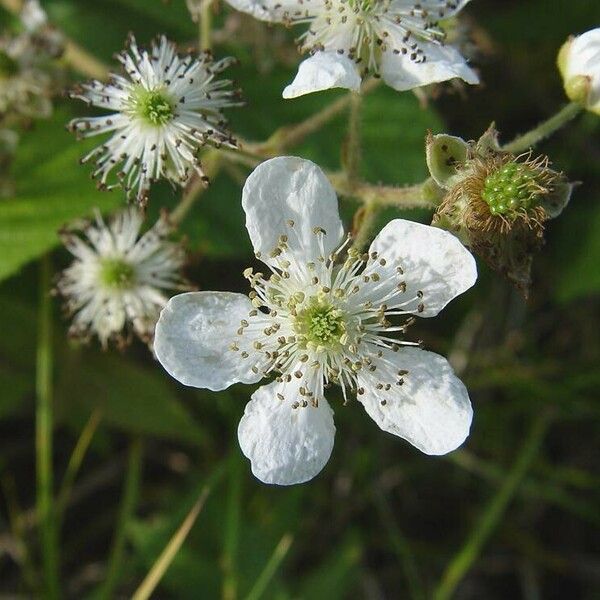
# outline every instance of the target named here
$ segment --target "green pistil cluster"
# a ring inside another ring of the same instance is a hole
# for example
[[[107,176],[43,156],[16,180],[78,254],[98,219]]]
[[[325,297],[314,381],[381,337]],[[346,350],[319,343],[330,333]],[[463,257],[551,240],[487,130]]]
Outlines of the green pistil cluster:
[[[304,337],[308,343],[314,344],[318,346],[331,347],[339,344],[342,337],[345,333],[346,329],[345,322],[341,311],[326,303],[315,303],[307,308],[298,315],[296,323],[298,333]]]
[[[132,102],[135,114],[153,126],[164,126],[174,118],[174,106],[172,101],[163,89],[147,90],[143,88],[139,88],[135,93]]]
[[[519,211],[527,211],[537,206],[542,189],[537,181],[536,171],[527,165],[513,161],[505,164],[498,170],[487,176],[485,180],[482,195],[483,200],[488,204],[492,215],[505,215]]]
[[[17,74],[19,69],[18,64],[7,53],[0,50],[0,79],[6,79],[13,76]]]
[[[102,286],[115,290],[123,290],[132,287],[135,281],[135,270],[133,266],[122,259],[112,258],[103,260],[100,267],[99,276],[100,282]]]

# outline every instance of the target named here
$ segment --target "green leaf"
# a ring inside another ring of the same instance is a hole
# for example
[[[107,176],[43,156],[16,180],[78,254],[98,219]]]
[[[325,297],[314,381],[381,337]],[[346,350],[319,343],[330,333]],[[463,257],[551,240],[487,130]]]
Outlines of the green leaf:
[[[70,349],[61,365],[56,395],[66,406],[62,407],[64,412],[101,409],[103,421],[125,431],[200,444],[204,439],[204,432],[184,406],[178,399],[157,365],[150,369],[139,366],[116,355],[90,350]]]
[[[78,158],[98,141],[78,144],[64,128],[70,117],[65,110],[58,110],[51,120],[38,123],[33,131],[24,135],[18,150],[13,170],[16,187],[16,196],[0,202],[0,280],[15,274],[28,262],[37,258],[59,244],[57,232],[64,224],[78,217],[90,215],[94,206],[106,211],[123,203],[123,195],[118,190],[112,193],[98,192],[89,177],[90,167],[78,165]]]

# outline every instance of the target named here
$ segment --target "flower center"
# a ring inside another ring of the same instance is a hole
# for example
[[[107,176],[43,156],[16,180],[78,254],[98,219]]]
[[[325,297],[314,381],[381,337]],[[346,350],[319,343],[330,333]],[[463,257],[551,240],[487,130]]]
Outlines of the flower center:
[[[0,50],[0,80],[9,78],[17,74],[19,69],[17,62],[13,59],[5,52]]]
[[[341,340],[346,331],[346,325],[342,312],[325,301],[315,300],[307,308],[300,312],[296,318],[295,327],[297,333],[305,339],[307,343],[330,348],[341,343]]]
[[[175,116],[173,103],[171,99],[163,89],[146,90],[140,87],[134,94],[132,100],[134,111],[139,117],[154,126],[162,126],[167,124]]]
[[[539,199],[544,190],[538,183],[535,170],[527,165],[513,161],[506,164],[498,170],[488,175],[484,182],[484,188],[482,194],[482,198],[488,205],[493,215],[505,215],[515,211],[523,210],[527,211],[537,205]]]
[[[99,276],[100,282],[103,286],[115,290],[121,290],[131,288],[135,280],[135,270],[133,266],[122,259],[112,258],[106,258],[101,261]]]

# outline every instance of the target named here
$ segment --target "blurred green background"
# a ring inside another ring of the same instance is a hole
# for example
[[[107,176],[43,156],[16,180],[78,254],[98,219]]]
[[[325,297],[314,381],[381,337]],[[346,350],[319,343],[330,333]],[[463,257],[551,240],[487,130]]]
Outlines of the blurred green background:
[[[288,489],[265,486],[253,478],[237,444],[236,428],[251,390],[243,385],[217,394],[183,388],[165,374],[142,344],[135,344],[123,353],[81,346],[66,339],[67,322],[54,302],[55,470],[58,490],[75,444],[90,418],[99,423],[69,497],[61,529],[60,564],[63,597],[90,598],[107,576],[114,577],[118,598],[131,596],[208,482],[212,490],[193,530],[155,592],[155,598],[367,599],[453,597],[461,599],[591,599],[600,597],[600,403],[600,310],[600,118],[585,114],[539,147],[573,181],[581,181],[565,214],[548,225],[547,243],[535,261],[531,297],[528,303],[482,264],[479,284],[432,321],[420,322],[413,333],[427,348],[448,355],[470,390],[475,413],[471,435],[462,449],[444,458],[427,457],[399,439],[381,432],[355,402],[344,408],[334,392],[330,398],[336,412],[337,440],[331,461],[315,481]],[[57,229],[72,218],[89,215],[95,205],[107,210],[123,205],[121,193],[98,193],[77,158],[96,142],[76,143],[63,126],[86,107],[57,97],[55,116],[24,131],[13,170],[17,196],[0,202],[0,597],[39,597],[41,555],[35,506],[35,375],[40,256],[48,253],[55,273],[68,264],[68,253],[58,248]],[[593,0],[475,0],[463,12],[479,49],[474,58],[484,85],[457,91],[445,86],[425,108],[414,95],[380,87],[364,101],[362,176],[371,183],[414,184],[426,176],[423,146],[427,129],[476,139],[494,120],[505,142],[551,115],[566,102],[554,58],[567,35],[584,31],[600,23],[600,7]],[[235,55],[242,61],[230,71],[244,91],[249,106],[228,111],[233,131],[248,140],[264,140],[279,127],[300,121],[344,94],[334,91],[283,102],[280,90],[292,79],[297,61],[291,32],[243,17],[222,4],[215,16],[216,56]],[[225,168],[182,225],[191,253],[186,275],[201,289],[247,291],[241,272],[252,261],[239,195],[247,169]],[[43,3],[54,23],[101,60],[110,61],[131,29],[143,43],[162,32],[183,46],[195,44],[197,30],[182,0],[49,0]],[[342,114],[291,152],[338,170],[347,118]],[[152,192],[149,210],[151,221],[162,206],[175,207],[179,196],[165,185]],[[404,216],[425,220],[428,214],[413,212]],[[142,455],[138,482],[135,477],[139,449]],[[345,201],[348,217],[357,206]]]

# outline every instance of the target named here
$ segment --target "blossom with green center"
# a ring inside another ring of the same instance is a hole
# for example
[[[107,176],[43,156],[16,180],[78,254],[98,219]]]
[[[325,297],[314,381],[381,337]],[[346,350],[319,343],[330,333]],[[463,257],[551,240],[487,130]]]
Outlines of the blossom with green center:
[[[81,162],[94,161],[96,166],[93,175],[100,189],[110,189],[120,184],[142,204],[146,201],[152,183],[163,177],[183,187],[195,173],[203,182],[208,183],[199,160],[200,148],[206,145],[236,147],[236,143],[227,129],[222,110],[226,107],[240,105],[239,92],[228,88],[232,82],[217,79],[217,75],[233,63],[232,58],[214,62],[210,52],[197,57],[178,55],[174,45],[162,36],[148,51],[139,49],[134,39],[130,38],[127,49],[117,57],[124,69],[124,75],[113,75],[108,83],[94,81],[74,91],[71,96],[112,112],[106,116],[76,119],[68,126],[79,136],[85,137],[111,133],[111,137],[84,157]],[[118,183],[109,183],[109,177],[116,168]]]
[[[468,434],[472,413],[467,391],[444,358],[419,348],[419,343],[402,339],[414,316],[431,317],[476,281],[475,260],[454,235],[439,229],[399,219],[387,223],[364,255],[350,248],[339,217],[336,194],[324,173],[312,162],[292,157],[279,157],[260,164],[245,183],[242,200],[247,228],[257,256],[264,264],[267,273],[245,270],[251,289],[249,295],[204,291],[173,296],[163,311],[156,327],[155,354],[168,373],[186,385],[218,391],[238,382],[253,383],[274,375],[274,380],[259,388],[252,396],[238,427],[238,437],[243,453],[250,459],[253,473],[265,483],[288,485],[308,481],[324,467],[332,451],[335,429],[325,390],[338,384],[347,403],[355,396],[380,428],[405,439],[427,454],[445,454],[460,445]]]
[[[94,223],[87,224],[80,233],[79,227],[62,233],[62,239],[67,248],[75,257],[73,263],[62,273],[57,285],[58,290],[66,299],[67,310],[74,315],[70,333],[75,336],[85,338],[96,335],[104,347],[112,340],[121,345],[129,340],[129,332],[134,332],[143,340],[150,343],[153,337],[155,323],[168,298],[164,291],[171,289],[187,289],[179,273],[185,258],[181,246],[165,239],[172,229],[164,217],[142,235],[143,216],[137,208],[130,208],[119,213],[107,225],[98,213]]]
[[[380,77],[395,90],[402,91],[459,77],[471,85],[479,82],[478,77],[457,49],[447,42],[444,30],[439,22],[454,17],[470,0],[331,0],[226,0],[235,8],[264,21],[282,23],[287,26],[305,24],[309,29],[299,36],[299,50],[311,56],[301,63],[294,81],[283,90],[283,98],[292,98],[313,92],[339,87],[358,91],[363,77],[370,74]]]

